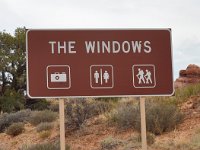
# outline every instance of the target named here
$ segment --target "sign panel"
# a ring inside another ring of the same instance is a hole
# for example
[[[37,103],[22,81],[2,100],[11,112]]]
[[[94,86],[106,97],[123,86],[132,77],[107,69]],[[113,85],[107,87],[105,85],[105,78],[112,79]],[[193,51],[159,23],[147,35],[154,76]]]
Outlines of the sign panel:
[[[174,90],[173,85],[172,59],[171,36],[171,29],[163,29],[113,30],[40,30],[34,29],[32,30],[28,30],[26,35],[27,53],[27,85],[28,95],[33,98],[46,98],[94,96],[124,96],[135,95],[139,96],[154,95],[172,95]]]

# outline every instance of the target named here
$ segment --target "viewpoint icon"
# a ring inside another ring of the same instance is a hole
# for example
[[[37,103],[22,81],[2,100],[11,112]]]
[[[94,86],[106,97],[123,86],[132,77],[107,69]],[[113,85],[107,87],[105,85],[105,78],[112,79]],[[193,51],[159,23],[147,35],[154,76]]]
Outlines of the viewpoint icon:
[[[47,88],[50,89],[69,89],[71,86],[71,82],[70,67],[67,65],[50,65],[46,67],[48,68],[46,70],[47,78]]]

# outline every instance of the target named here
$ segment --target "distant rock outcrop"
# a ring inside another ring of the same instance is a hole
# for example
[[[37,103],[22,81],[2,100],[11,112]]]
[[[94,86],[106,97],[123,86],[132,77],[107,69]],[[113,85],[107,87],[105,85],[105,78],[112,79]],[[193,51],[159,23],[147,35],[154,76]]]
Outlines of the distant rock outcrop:
[[[179,78],[176,79],[175,84],[175,88],[183,87],[189,84],[191,84],[200,83],[200,67],[196,65],[192,64],[191,64],[185,69],[187,70],[180,70],[179,74]]]

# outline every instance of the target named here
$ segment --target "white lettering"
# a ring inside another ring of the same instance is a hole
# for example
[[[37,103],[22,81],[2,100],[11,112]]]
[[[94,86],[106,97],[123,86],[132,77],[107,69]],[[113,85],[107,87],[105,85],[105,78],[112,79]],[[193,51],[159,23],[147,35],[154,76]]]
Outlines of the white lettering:
[[[130,43],[128,41],[124,41],[122,44],[122,51],[125,53],[129,53],[130,51]],[[127,48],[127,49],[126,50],[126,48]]]
[[[97,41],[97,52],[100,53],[101,51],[100,47],[100,43],[101,42]]]
[[[132,41],[132,48],[134,53],[136,53],[138,50],[138,53],[141,53],[141,41]]]
[[[73,41],[69,41],[68,43],[68,47],[69,53],[73,53],[72,54],[76,53],[76,51],[71,50],[75,48],[75,43],[77,42]]]
[[[63,50],[64,48],[64,53],[66,53],[66,42],[64,41],[63,43],[65,44],[63,45],[62,46],[60,40],[58,43],[58,54],[60,54],[62,48]]]
[[[64,54],[68,53],[70,54],[74,54],[77,52],[74,50],[76,42],[74,41],[62,41],[64,42],[56,41],[51,41],[47,42],[51,45],[51,53],[54,54],[61,54],[61,51],[62,49]]]
[[[54,43],[55,45],[56,41],[49,41],[49,44],[51,44],[51,52],[53,55],[55,51],[54,50]]]
[[[110,52],[110,41],[107,42],[107,43],[104,41],[102,41],[102,52],[105,53],[105,49],[109,54]]]
[[[112,43],[113,53],[119,53],[120,51],[120,43],[117,41],[113,41]]]
[[[85,49],[87,54],[91,53],[92,54],[96,53],[100,54],[102,53],[113,54],[126,53],[124,54],[133,53],[141,53],[143,52],[147,54],[152,52],[151,42],[147,40],[145,41],[85,41]],[[52,41],[54,40],[48,42],[49,45],[50,43],[51,53],[52,54],[75,54],[77,53],[75,49],[76,41]]]
[[[151,42],[149,41],[145,41],[144,44],[144,48],[145,46],[144,51],[146,53],[150,53],[151,51],[151,45],[150,47]]]
[[[94,53],[95,47],[95,41],[91,42],[90,40],[89,42],[85,41],[86,51],[88,53],[90,53],[91,50],[91,53]]]

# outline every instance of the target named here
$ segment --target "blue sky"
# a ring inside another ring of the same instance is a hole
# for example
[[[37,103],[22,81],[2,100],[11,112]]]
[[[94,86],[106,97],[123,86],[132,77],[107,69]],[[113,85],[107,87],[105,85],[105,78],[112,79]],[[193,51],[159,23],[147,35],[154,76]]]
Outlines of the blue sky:
[[[0,0],[0,31],[6,30],[12,34],[17,27],[36,28],[102,28],[172,28],[173,59],[174,61],[174,77],[177,78],[180,69],[185,69],[188,64],[195,64],[200,65],[200,9],[199,11],[200,4],[200,0],[168,0],[164,1],[160,0],[100,0],[97,1],[93,0],[53,0]]]

